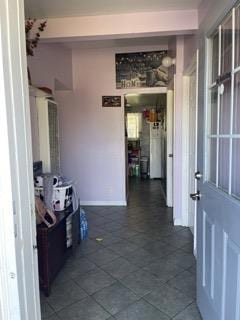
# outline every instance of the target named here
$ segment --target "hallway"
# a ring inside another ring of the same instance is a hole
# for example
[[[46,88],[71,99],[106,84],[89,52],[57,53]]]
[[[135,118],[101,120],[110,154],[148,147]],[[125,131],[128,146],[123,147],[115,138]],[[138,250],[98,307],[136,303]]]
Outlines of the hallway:
[[[195,302],[196,296],[195,277],[196,273],[194,256],[192,254],[192,235],[188,228],[172,226],[172,210],[165,207],[163,196],[161,196],[161,186],[159,180],[133,180],[130,183],[129,207],[86,207],[89,226],[89,238],[82,242],[75,256],[69,259],[54,283],[51,296],[47,298],[41,295],[42,319],[55,320],[102,320],[106,319],[131,320],[201,320]]]

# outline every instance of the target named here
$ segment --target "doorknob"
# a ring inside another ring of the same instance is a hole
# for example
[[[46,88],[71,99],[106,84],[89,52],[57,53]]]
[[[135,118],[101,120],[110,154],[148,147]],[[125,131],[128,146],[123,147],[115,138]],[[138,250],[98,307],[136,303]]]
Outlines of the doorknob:
[[[198,200],[199,201],[201,197],[201,194],[199,190],[195,193],[190,194],[190,198],[195,201]]]
[[[201,175],[200,171],[199,171],[195,172],[195,173],[194,177],[195,175],[195,179],[200,180],[202,177],[202,173]]]
[[[173,154],[168,154],[168,156],[169,158],[173,158]]]

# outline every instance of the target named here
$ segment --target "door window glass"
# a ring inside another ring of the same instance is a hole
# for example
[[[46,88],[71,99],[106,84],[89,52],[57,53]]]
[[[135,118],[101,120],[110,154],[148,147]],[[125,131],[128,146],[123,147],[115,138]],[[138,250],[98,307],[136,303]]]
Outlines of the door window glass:
[[[233,114],[233,134],[240,134],[240,72],[239,72],[235,75],[234,82],[234,97]]]
[[[221,30],[221,74],[224,74],[231,71],[232,63],[232,16],[230,16],[223,22]]]
[[[214,83],[216,81],[219,71],[218,72],[219,66],[218,68],[219,64],[219,32],[217,32],[214,36],[212,40],[212,81],[210,82]]]
[[[227,138],[220,138],[219,141],[219,160],[218,179],[218,186],[222,189],[226,191],[228,191],[229,183],[229,139]]]
[[[222,134],[230,134],[230,125],[231,105],[231,77],[230,79],[226,81],[222,84],[220,90],[223,90],[222,94],[220,96],[220,116],[219,133]]]
[[[240,7],[239,5],[236,9],[235,20],[235,67],[236,67],[240,66]]]
[[[216,164],[217,146],[217,139],[215,138],[210,138],[209,141],[209,148],[210,152],[209,163],[209,181],[215,184],[216,184]]]
[[[231,12],[235,13],[235,19],[232,19],[233,15],[229,15],[219,27],[217,31],[213,34],[209,48],[212,50],[211,55],[209,71],[209,76],[208,115],[208,153],[207,157],[208,161],[208,181],[212,183],[218,188],[239,199],[240,199],[240,7],[238,7]],[[219,67],[219,75],[217,71]]]
[[[215,88],[210,89],[210,133],[213,134],[217,134],[217,128],[218,110],[218,105],[217,101],[218,97],[218,87],[213,87]]]
[[[233,139],[232,152],[232,185],[231,187],[232,195],[237,197],[240,198],[240,163],[239,159],[240,151],[240,138],[235,138],[237,139]]]

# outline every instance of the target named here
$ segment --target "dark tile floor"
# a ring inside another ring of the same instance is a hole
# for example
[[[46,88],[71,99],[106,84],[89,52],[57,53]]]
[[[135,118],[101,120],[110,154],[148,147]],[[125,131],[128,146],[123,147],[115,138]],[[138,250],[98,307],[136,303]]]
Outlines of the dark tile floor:
[[[54,283],[51,296],[47,298],[41,295],[42,318],[50,320],[103,320],[107,319],[130,320],[201,320],[196,306],[195,267],[195,260],[192,254],[192,235],[188,228],[180,227],[174,227],[172,223],[172,210],[165,207],[159,180],[132,180],[130,184],[129,207],[86,207],[89,226],[89,238],[81,243],[75,255],[69,259]]]

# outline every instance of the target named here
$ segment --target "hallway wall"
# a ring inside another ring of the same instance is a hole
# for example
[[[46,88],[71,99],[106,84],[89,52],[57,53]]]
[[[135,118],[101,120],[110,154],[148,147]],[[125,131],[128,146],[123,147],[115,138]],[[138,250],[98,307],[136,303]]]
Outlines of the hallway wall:
[[[123,52],[150,51],[154,50],[167,49],[166,46],[148,46],[144,47],[89,49],[73,49],[73,70],[74,100],[66,101],[61,109],[62,143],[62,163],[63,171],[72,176],[75,172],[78,179],[79,187],[79,191],[82,199],[82,203],[89,204],[112,204],[121,205],[125,204],[125,149],[124,126],[124,107],[123,95],[127,92],[146,92],[146,89],[130,89],[126,90],[116,89],[115,80],[115,52]],[[122,108],[102,108],[102,95],[122,95]],[[73,166],[69,166],[69,153],[74,154]],[[72,130],[74,131],[74,138],[69,140],[69,135]],[[65,123],[65,117],[70,117],[69,125]],[[147,92],[155,91],[157,90],[149,88]],[[74,111],[69,113],[69,108]]]
[[[32,80],[32,85],[39,87],[47,87],[53,90],[71,90],[73,85],[72,72],[72,50],[60,44],[52,44],[40,43],[34,51],[34,56],[28,56],[28,65]]]

